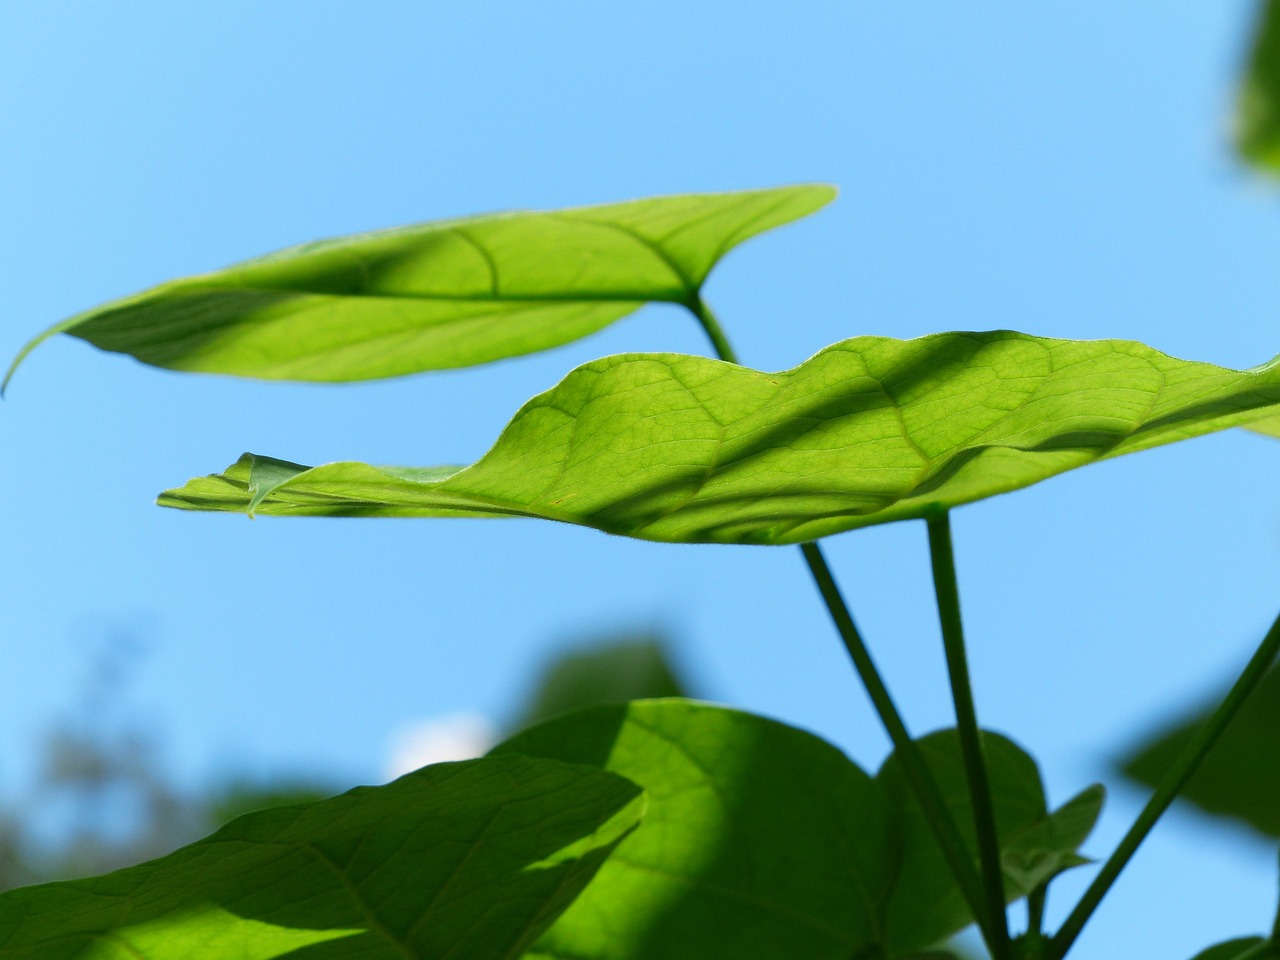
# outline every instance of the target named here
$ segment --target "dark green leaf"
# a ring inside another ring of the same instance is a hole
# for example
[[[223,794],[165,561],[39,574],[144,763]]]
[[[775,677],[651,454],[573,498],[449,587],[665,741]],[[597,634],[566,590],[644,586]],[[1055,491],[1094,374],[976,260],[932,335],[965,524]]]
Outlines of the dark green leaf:
[[[780,544],[801,542],[852,528],[910,518],[1017,489],[1077,467],[1276,414],[1280,401],[1280,364],[1240,372],[1174,359],[1136,342],[1050,340],[1010,332],[941,334],[908,341],[863,336],[829,347],[790,372],[770,374],[704,358],[664,354],[620,355],[588,363],[521,408],[489,454],[468,468],[380,468],[348,461],[312,468],[248,454],[223,474],[198,479],[160,496],[165,506],[287,515],[398,516],[534,516],[590,526],[612,533],[660,541]]]
[[[160,367],[276,379],[328,381],[375,379],[423,371],[472,365],[558,346],[597,331],[649,302],[689,303],[719,258],[743,240],[818,210],[835,196],[831,186],[807,185],[733,193],[674,196],[551,212],[519,212],[431,223],[307,244],[214,272],[171,282],[70,318],[26,345],[13,367],[42,340],[61,331]]]
[[[1280,669],[1273,668],[1254,690],[1179,796],[1207,812],[1240,821],[1269,837],[1280,838]],[[1177,717],[1165,729],[1131,750],[1119,764],[1125,775],[1152,789],[1165,774],[1227,692],[1225,685],[1220,693],[1202,705]]]
[[[635,700],[690,696],[686,686],[677,676],[661,636],[643,635],[594,643],[589,646],[564,652],[547,667],[537,681],[533,697],[524,709],[515,729],[522,729],[570,712],[592,706]]]
[[[846,960],[879,938],[880,912],[891,874],[892,841],[888,807],[873,781],[831,746],[809,734],[745,713],[682,700],[663,700],[589,709],[535,728],[496,748],[498,753],[524,753],[601,766],[643,785],[650,801],[644,825],[625,840],[581,896],[534,948],[530,957],[584,960],[705,960],[716,956],[738,960]]]
[[[1273,960],[1280,957],[1280,951],[1275,948],[1260,949],[1266,941],[1260,937],[1246,937],[1223,942],[1207,949],[1196,955],[1192,960],[1247,960]]]
[[[1006,873],[1006,892],[1010,902],[1026,894],[1054,873],[1071,866],[1070,860],[1093,826],[1101,800],[1101,790],[1092,787],[1052,815],[1048,812],[1039,770],[1029,754],[999,734],[983,732],[983,744]],[[896,753],[887,760],[876,778],[884,789],[902,830],[901,862],[887,911],[885,942],[890,956],[922,950],[954,934],[973,922],[925,816],[906,785]],[[978,867],[973,814],[958,735],[953,729],[923,737],[916,742]],[[1030,860],[1036,869],[1023,865]]]
[[[383,787],[363,788],[315,804],[273,809],[241,817],[208,838],[161,859],[101,877],[19,889],[0,895],[0,959],[5,960],[71,960],[90,956],[126,960],[187,960],[206,957],[268,960],[314,944],[305,955],[316,960],[402,960],[406,957],[497,960],[517,955],[567,907],[619,841],[639,820],[643,800],[638,787],[618,776],[543,760],[511,756],[427,767]]]
[[[1262,4],[1253,47],[1239,95],[1237,141],[1241,153],[1254,164],[1272,171],[1280,171],[1280,4],[1274,0],[1267,0]]]
[[[313,803],[326,799],[339,791],[317,780],[306,778],[296,778],[267,782],[259,782],[245,778],[239,778],[220,785],[214,793],[201,801],[203,818],[212,830],[248,813],[279,807]]]

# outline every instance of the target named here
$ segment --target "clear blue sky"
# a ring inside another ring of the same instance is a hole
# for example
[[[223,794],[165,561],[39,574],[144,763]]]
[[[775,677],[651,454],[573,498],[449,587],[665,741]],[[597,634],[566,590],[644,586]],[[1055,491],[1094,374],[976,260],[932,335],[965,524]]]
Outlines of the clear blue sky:
[[[655,194],[830,180],[843,194],[826,212],[733,252],[707,290],[748,364],[778,370],[848,336],[1009,327],[1048,336],[1138,338],[1177,356],[1248,367],[1280,352],[1280,194],[1242,169],[1227,147],[1228,113],[1251,4],[1089,3],[1067,5],[548,3],[7,4],[0,7],[0,193],[3,197],[0,354],[10,357],[31,334],[74,311],[170,278],[321,236],[486,210],[577,205]],[[131,687],[133,710],[156,725],[175,771],[192,784],[225,767],[330,770],[353,781],[377,778],[392,732],[415,720],[474,708],[502,720],[536,664],[564,638],[638,623],[666,625],[680,638],[679,659],[710,696],[818,731],[873,767],[887,749],[793,549],[654,546],[536,521],[277,521],[160,511],[151,500],[160,489],[221,468],[246,449],[304,462],[460,463],[480,455],[519,404],[579,362],[618,350],[706,350],[692,322],[675,310],[650,308],[584,343],[481,370],[341,387],[271,384],[161,372],[63,338],[33,354],[0,409],[5,641],[0,702],[0,791],[17,789],[30,772],[31,738],[72,702],[93,640],[118,627],[141,630],[150,646]],[[1238,431],[1115,461],[957,512],[954,521],[981,718],[1038,754],[1055,801],[1106,775],[1109,752],[1237,668],[1280,606],[1280,444]],[[1079,957],[1189,957],[1207,942],[1267,927],[1277,896],[1273,849],[1181,813],[1162,826],[1082,939]],[[950,723],[921,524],[901,524],[833,538],[828,553],[915,730]],[[1138,795],[1119,787],[1088,850],[1104,856],[1135,811]]]

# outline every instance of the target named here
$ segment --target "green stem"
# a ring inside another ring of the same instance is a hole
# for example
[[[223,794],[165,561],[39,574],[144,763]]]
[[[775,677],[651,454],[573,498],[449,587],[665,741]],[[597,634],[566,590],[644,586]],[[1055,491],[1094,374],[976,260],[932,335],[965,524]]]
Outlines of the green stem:
[[[1031,957],[1041,957],[1043,952],[1044,916],[1047,897],[1047,883],[1039,885],[1027,895],[1028,926],[1026,937],[1029,948],[1027,955]]]
[[[1053,939],[1049,956],[1053,960],[1064,957],[1092,914],[1152,828],[1195,772],[1223,731],[1280,653],[1280,616],[1275,621],[1239,677],[1221,704],[1200,728],[1173,766],[1166,773],[1138,817]]]
[[[971,802],[989,924],[995,938],[992,960],[1007,960],[1011,952],[998,835],[989,780],[985,764],[969,674],[961,616],[952,540],[948,512],[928,516],[927,525],[934,584],[958,732]]]
[[[965,900],[981,931],[991,953],[994,942],[983,904],[981,883],[955,824],[946,807],[937,784],[905,726],[843,599],[820,549],[814,542],[800,546],[806,562],[864,685],[900,759],[909,785],[922,809]],[[714,314],[702,299],[698,292],[685,304],[705,331],[718,357],[726,362],[739,363],[738,358]]]
[[[736,353],[727,338],[717,319],[710,309],[702,299],[700,294],[695,294],[686,306],[694,315],[706,333],[718,357],[723,360],[732,363],[739,363]]]
[[[921,806],[950,869],[993,957],[998,957],[996,949],[1000,942],[992,929],[990,916],[983,899],[981,882],[959,832],[946,806],[939,789],[916,744],[910,735],[857,628],[821,551],[816,543],[805,543],[801,549],[823,599],[868,694],[891,740],[909,785]]]

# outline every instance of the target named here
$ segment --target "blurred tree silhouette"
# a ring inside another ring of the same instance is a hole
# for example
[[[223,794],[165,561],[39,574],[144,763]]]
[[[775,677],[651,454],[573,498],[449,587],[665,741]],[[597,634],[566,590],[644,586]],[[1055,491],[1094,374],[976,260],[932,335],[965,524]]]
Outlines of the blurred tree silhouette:
[[[31,794],[8,810],[0,808],[0,890],[39,882],[101,874],[157,857],[204,836],[235,817],[252,811],[319,800],[346,787],[325,776],[279,776],[264,780],[232,776],[202,792],[182,791],[164,770],[161,744],[123,711],[130,662],[141,654],[141,645],[129,634],[116,634],[105,641],[90,666],[88,682],[76,709],[53,725],[41,748],[40,768]],[[588,638],[553,653],[531,685],[512,731],[582,707],[644,698],[688,695],[688,688],[670,659],[668,638],[651,631],[632,631]],[[42,836],[52,826],[55,840]]]

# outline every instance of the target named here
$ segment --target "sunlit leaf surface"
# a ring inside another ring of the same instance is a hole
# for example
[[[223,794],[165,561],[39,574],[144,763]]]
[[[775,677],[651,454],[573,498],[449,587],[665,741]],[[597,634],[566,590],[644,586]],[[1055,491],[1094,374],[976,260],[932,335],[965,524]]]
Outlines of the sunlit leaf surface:
[[[523,753],[600,766],[642,784],[650,802],[643,827],[626,838],[584,893],[534,948],[532,957],[584,960],[703,960],[710,957],[756,960],[825,958],[846,960],[878,937],[878,910],[890,878],[885,869],[892,855],[889,810],[874,782],[836,749],[812,735],[750,714],[684,700],[658,700],[585,710],[534,728],[495,748],[498,754]]]
[[[210,837],[158,860],[97,878],[23,888],[0,895],[0,958],[7,960],[186,960],[205,957],[268,960],[304,948],[308,960],[403,960],[407,957],[496,960],[518,955],[569,904],[621,838],[639,821],[643,800],[638,788],[616,774],[544,760],[510,756],[428,767],[381,787],[359,789],[319,803],[273,809],[241,817]]]
[[[26,346],[14,366],[40,341],[62,331],[160,367],[272,379],[330,381],[377,379],[428,370],[467,366],[554,347],[593,333],[649,302],[689,303],[719,258],[745,239],[813,212],[834,198],[831,186],[807,185],[731,193],[672,196],[549,212],[517,212],[430,223],[306,244],[210,273],[175,281],[71,317]]]
[[[1004,331],[940,334],[913,340],[861,337],[835,344],[789,372],[767,373],[700,357],[665,354],[622,354],[585,364],[519,410],[491,451],[469,468],[382,468],[346,461],[313,468],[248,454],[220,475],[197,479],[160,497],[163,506],[285,515],[539,517],[580,524],[621,535],[661,541],[776,544],[800,542],[862,526],[912,518],[1016,489],[1100,460],[1249,422],[1280,411],[1280,364],[1239,371],[1175,359],[1134,342],[1055,340]]]
[[[684,700],[655,700],[581,711],[534,728],[497,747],[496,753],[518,752],[599,766],[644,786],[650,803],[644,823],[622,843],[581,896],[529,953],[530,960],[700,960],[711,955],[748,960],[843,960],[863,956],[906,958],[934,946],[972,923],[932,833],[899,777],[893,757],[874,780],[828,744],[804,732],[738,711]],[[994,733],[985,736],[1006,861],[1040,863],[1036,883],[1080,860],[1074,854],[1092,826],[1100,796],[1091,789],[1092,815],[1080,809],[1086,798],[1049,815],[1036,764],[1022,750]],[[951,730],[918,741],[972,852],[975,846],[958,740]],[[1011,901],[1029,891],[1010,878],[1006,886]]]

